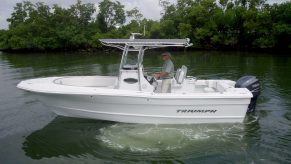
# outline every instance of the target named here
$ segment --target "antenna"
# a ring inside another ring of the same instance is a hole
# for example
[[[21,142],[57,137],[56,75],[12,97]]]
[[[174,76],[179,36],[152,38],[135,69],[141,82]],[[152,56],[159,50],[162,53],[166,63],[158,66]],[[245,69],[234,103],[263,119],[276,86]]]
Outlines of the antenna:
[[[130,40],[134,40],[136,35],[143,35],[140,33],[131,33]]]

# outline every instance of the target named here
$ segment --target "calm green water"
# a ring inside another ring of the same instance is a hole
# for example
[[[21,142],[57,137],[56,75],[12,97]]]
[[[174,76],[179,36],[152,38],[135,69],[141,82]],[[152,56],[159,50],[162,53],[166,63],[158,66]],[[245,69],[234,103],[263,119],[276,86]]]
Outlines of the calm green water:
[[[247,115],[244,124],[190,125],[154,125],[128,124],[95,120],[60,117],[50,112],[47,108],[24,92],[15,87],[21,80],[40,77],[53,76],[82,75],[116,75],[118,71],[120,55],[107,53],[81,54],[6,54],[0,52],[0,163],[291,163],[291,57],[265,54],[208,52],[180,52],[173,53],[176,68],[184,64],[189,68],[189,75],[193,75],[201,79],[209,79],[214,78],[235,80],[244,75],[255,75],[261,80],[262,88],[262,93],[258,101],[256,113]],[[146,57],[144,63],[147,72],[153,72],[159,70],[162,62],[157,52],[149,52]]]

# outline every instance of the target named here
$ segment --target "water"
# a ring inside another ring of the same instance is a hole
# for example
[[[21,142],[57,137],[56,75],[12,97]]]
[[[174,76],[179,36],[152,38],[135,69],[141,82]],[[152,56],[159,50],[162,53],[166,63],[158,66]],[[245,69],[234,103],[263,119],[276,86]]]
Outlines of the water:
[[[184,64],[189,67],[188,74],[205,79],[231,79],[235,80],[244,75],[255,75],[260,79],[262,86],[262,93],[258,100],[257,111],[252,114],[248,114],[243,124],[157,125],[129,124],[87,119],[68,118],[55,115],[39,102],[32,98],[26,93],[16,88],[17,83],[25,79],[50,76],[87,75],[117,75],[119,65],[120,55],[115,53],[94,53],[88,54],[84,53],[66,54],[8,54],[0,52],[0,163],[291,163],[291,94],[291,57],[278,55],[229,52],[179,52],[173,53],[176,68]],[[148,74],[159,70],[162,62],[158,52],[147,52],[144,62],[145,70]]]

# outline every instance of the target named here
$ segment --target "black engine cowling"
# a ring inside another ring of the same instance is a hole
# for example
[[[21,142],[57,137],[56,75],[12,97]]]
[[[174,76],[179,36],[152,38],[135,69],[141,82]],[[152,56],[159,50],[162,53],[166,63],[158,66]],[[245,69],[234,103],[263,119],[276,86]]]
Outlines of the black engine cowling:
[[[235,85],[235,88],[246,88],[253,94],[253,98],[251,100],[250,104],[249,104],[247,112],[254,112],[256,107],[256,103],[257,99],[260,94],[260,83],[258,79],[254,76],[244,76],[237,80],[237,81]]]

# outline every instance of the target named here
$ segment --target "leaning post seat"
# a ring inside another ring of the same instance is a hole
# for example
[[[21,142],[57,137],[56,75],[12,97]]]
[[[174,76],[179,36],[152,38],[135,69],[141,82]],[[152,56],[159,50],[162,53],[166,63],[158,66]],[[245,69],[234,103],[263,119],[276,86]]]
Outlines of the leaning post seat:
[[[182,65],[182,67],[178,69],[177,70],[175,75],[175,79],[177,84],[182,84],[183,83],[185,78],[186,78],[187,71],[187,67],[184,65]]]

